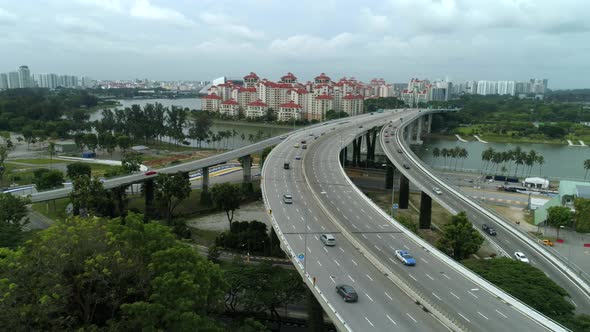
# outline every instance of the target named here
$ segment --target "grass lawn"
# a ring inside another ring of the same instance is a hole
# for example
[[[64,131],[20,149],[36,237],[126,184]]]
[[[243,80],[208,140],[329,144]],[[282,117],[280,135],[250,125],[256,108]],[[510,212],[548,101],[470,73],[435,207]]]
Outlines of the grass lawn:
[[[42,202],[32,204],[32,208],[39,213],[40,213],[53,220],[64,220],[68,217],[65,211],[66,206],[69,204],[69,198],[61,198],[63,199],[58,199],[54,201]]]
[[[177,145],[171,143],[163,142],[156,142],[158,143],[153,143],[147,144],[145,145],[151,149],[163,150],[180,152],[187,151],[194,151],[198,149],[189,146],[181,145],[183,144]]]
[[[2,185],[7,186],[12,183],[16,183],[18,185],[25,185],[33,183],[33,171],[36,169],[42,167],[30,167],[19,165],[12,164],[7,162],[5,165],[5,172],[3,178]]]
[[[221,235],[220,231],[209,230],[205,230],[193,227],[190,227],[193,242],[197,244],[207,246],[207,247],[211,246],[215,244],[215,240],[220,233]]]
[[[57,163],[67,163],[66,161],[62,160],[54,159],[52,160],[48,158],[39,158],[37,159],[22,159],[8,160],[5,162],[14,162],[31,164],[38,165],[43,165],[47,164],[48,165],[52,163],[56,164]]]

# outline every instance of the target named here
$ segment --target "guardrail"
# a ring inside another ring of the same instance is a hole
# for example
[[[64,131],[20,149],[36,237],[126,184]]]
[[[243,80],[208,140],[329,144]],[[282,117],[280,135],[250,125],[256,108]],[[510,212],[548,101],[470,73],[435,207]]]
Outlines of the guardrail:
[[[567,331],[567,328],[552,320],[548,317],[501,290],[491,283],[460,264],[451,259],[443,253],[435,249],[433,252],[437,253],[440,258],[457,271],[470,279],[477,284],[481,285],[488,291],[504,301],[510,304],[524,314],[538,322],[543,324],[546,328],[556,331]],[[475,208],[479,208],[479,205],[475,204],[472,200],[462,197],[463,195],[455,190],[444,182],[440,180],[430,172],[420,163],[416,160],[416,157],[409,153],[407,147],[402,143],[403,137],[396,133],[396,139],[401,148],[409,158],[440,185],[449,191],[454,193],[460,198]],[[422,114],[415,116],[398,127],[397,131],[403,130],[407,125],[420,116],[433,112],[423,112]],[[393,154],[387,149],[383,149],[390,160],[394,159]],[[499,219],[498,224],[503,226],[504,222]],[[423,240],[414,234],[418,241],[422,242]],[[523,240],[528,243],[530,240],[526,238]],[[518,236],[522,238],[522,234],[517,232]],[[381,213],[388,217],[380,208]],[[492,219],[497,219],[495,214]],[[535,249],[535,243],[531,246]]]
[[[588,296],[590,296],[590,285],[581,278],[587,279],[586,275],[580,275],[575,273],[571,268],[570,262],[565,262],[557,258],[544,247],[536,243],[536,238],[529,234],[523,232],[504,220],[501,216],[494,211],[487,208],[486,206],[480,205],[467,196],[458,188],[450,184],[434,175],[432,169],[418,161],[418,157],[400,141],[404,139],[396,135],[396,139],[399,143],[401,148],[405,151],[407,156],[427,174],[440,185],[453,193],[460,199],[472,207],[478,209],[486,216],[511,233],[519,238],[531,248],[543,257],[569,279],[581,290]],[[400,126],[398,130],[401,129],[420,116],[414,118]]]
[[[339,330],[344,330],[352,332],[352,330],[334,307],[315,283],[311,276],[305,270],[303,265],[300,260],[298,260],[297,255],[286,239],[273,214],[268,213],[271,220],[271,223],[281,242],[284,245],[289,257],[309,288],[316,297],[316,298],[321,299],[320,304],[331,319],[333,323],[337,326]],[[271,211],[267,196],[263,179],[261,182],[261,188],[264,204],[267,211]],[[267,157],[267,161],[263,164],[262,175],[270,163],[268,161],[272,158],[273,154],[276,150],[274,148]]]

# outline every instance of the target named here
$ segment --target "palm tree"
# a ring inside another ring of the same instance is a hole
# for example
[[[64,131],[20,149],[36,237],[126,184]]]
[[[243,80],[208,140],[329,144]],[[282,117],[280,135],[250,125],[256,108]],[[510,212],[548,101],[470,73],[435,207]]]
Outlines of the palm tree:
[[[481,160],[485,162],[484,165],[484,173],[485,173],[495,151],[494,150],[492,147],[489,147],[489,148],[483,151],[482,152]]]
[[[440,158],[441,153],[440,149],[437,147],[435,147],[432,152],[434,158],[437,159],[439,156]]]
[[[449,155],[449,150],[447,148],[443,148],[441,151],[441,155],[443,158],[443,164],[446,168],[446,159]]]
[[[461,167],[462,170],[464,165],[464,160],[468,158],[469,154],[467,150],[465,148],[461,148],[459,152],[459,157],[460,157],[462,162]]]
[[[586,159],[584,162],[584,168],[586,172],[585,171],[585,175],[584,180],[585,180],[589,170],[590,170],[590,159]]]
[[[454,168],[456,170],[457,159],[460,148],[458,146],[456,147],[452,148],[450,152],[451,156],[454,160],[455,161]]]
[[[541,176],[541,168],[544,163],[544,157],[542,155],[538,155],[536,159],[536,162],[539,166],[539,176]]]
[[[492,158],[492,162],[496,165],[494,172],[495,175],[497,173],[497,169],[500,164],[501,163],[503,159],[502,152],[497,152],[496,154],[495,152]]]
[[[530,150],[527,156],[526,163],[529,168],[528,176],[530,176],[530,174],[537,160],[537,152],[534,150]]]

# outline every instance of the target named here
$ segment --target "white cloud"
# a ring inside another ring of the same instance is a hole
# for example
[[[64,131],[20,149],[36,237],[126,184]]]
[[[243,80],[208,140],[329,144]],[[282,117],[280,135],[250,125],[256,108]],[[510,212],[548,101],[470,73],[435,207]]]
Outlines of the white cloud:
[[[350,33],[345,32],[328,39],[307,35],[297,35],[291,36],[285,39],[277,39],[272,41],[269,47],[270,51],[278,55],[298,57],[302,56],[329,57],[340,57],[345,55],[350,52],[350,50],[344,51],[345,47],[350,46],[357,41],[357,37]]]
[[[224,15],[211,13],[212,12],[203,12],[198,16],[203,22],[212,26],[233,36],[250,39],[260,39],[264,38],[264,34],[262,32],[254,30],[244,25],[234,24],[232,19]]]
[[[104,27],[100,24],[88,18],[83,19],[78,17],[72,16],[57,16],[56,19],[57,23],[65,29],[65,30],[73,32],[96,33],[102,33],[105,31]]]
[[[114,12],[118,13],[122,13],[124,10],[123,5],[120,0],[75,0],[79,3],[85,5],[94,7],[102,10]]]
[[[370,8],[363,8],[361,11],[361,22],[366,29],[372,31],[385,31],[391,28],[391,24],[390,20],[387,16],[383,15],[375,15]]]
[[[175,10],[167,8],[161,7],[151,4],[149,0],[136,0],[130,11],[131,16],[139,18],[154,20],[163,21],[179,25],[190,26],[194,25],[195,23],[187,18],[181,13]]]
[[[16,21],[17,19],[17,15],[4,9],[0,8],[0,24],[5,23],[11,23]]]

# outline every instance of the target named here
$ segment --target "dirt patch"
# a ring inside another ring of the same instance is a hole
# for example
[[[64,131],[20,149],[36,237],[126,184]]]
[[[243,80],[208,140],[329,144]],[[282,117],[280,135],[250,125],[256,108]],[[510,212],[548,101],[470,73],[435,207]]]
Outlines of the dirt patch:
[[[179,154],[169,155],[165,157],[149,160],[143,162],[146,166],[153,167],[161,167],[166,166],[174,162],[178,161],[182,162],[192,160],[197,160],[209,157],[220,153],[214,150],[201,150],[203,151],[198,151],[190,153],[184,154]]]

